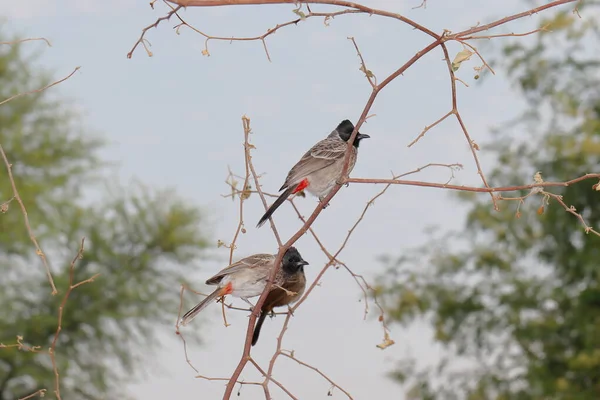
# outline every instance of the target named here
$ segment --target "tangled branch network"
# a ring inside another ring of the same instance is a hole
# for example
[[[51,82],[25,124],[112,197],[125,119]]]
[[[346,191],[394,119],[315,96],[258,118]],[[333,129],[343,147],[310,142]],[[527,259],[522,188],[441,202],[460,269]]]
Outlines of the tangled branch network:
[[[211,41],[260,41],[268,59],[272,60],[266,43],[269,36],[289,26],[298,24],[309,18],[323,18],[324,24],[329,25],[334,18],[350,14],[361,14],[391,19],[410,26],[431,38],[431,42],[384,79],[378,80],[373,72],[369,69],[354,37],[348,38],[359,58],[360,68],[372,90],[359,117],[349,140],[342,173],[344,177],[325,198],[320,201],[309,217],[304,218],[296,207],[293,197],[288,200],[302,222],[302,226],[285,243],[281,238],[274,223],[270,220],[271,228],[280,248],[266,288],[251,311],[247,329],[243,352],[235,369],[229,377],[218,378],[201,375],[188,358],[185,340],[179,329],[179,318],[176,324],[177,331],[183,341],[187,361],[198,373],[200,378],[227,382],[223,398],[230,399],[237,385],[257,385],[263,388],[266,399],[271,399],[270,388],[273,383],[293,399],[299,398],[274,377],[274,369],[277,359],[281,356],[291,359],[317,373],[331,385],[331,390],[340,390],[349,400],[354,397],[317,368],[297,358],[294,352],[283,349],[282,344],[291,317],[311,293],[323,275],[330,267],[343,268],[349,272],[361,289],[366,300],[372,297],[378,310],[383,332],[383,341],[377,346],[384,349],[394,343],[390,336],[384,313],[367,281],[339,259],[350,237],[357,228],[376,199],[384,194],[391,185],[406,185],[475,192],[488,193],[495,210],[499,210],[499,202],[512,200],[522,204],[528,197],[540,196],[545,203],[553,201],[580,220],[586,232],[600,236],[597,230],[587,225],[582,216],[573,207],[566,204],[559,195],[549,192],[549,188],[570,185],[584,180],[600,178],[600,173],[587,174],[565,182],[545,182],[538,173],[531,183],[519,186],[501,187],[492,187],[482,170],[478,155],[479,147],[470,134],[459,110],[457,95],[457,82],[465,84],[455,74],[461,63],[475,56],[482,62],[477,71],[495,73],[474,44],[478,40],[509,36],[528,36],[547,29],[546,27],[522,33],[487,35],[483,33],[509,22],[569,3],[575,3],[574,13],[578,14],[578,0],[558,0],[505,17],[484,25],[478,25],[456,33],[448,30],[437,33],[402,15],[342,0],[320,0],[304,1],[282,0],[162,0],[168,9],[167,13],[145,28],[127,55],[130,59],[140,44],[151,57],[150,44],[146,37],[147,33],[162,22],[176,19],[175,31],[186,28],[192,30],[204,38],[203,55],[210,56],[209,45]],[[424,56],[440,47],[448,74],[450,89],[450,110],[423,130],[407,146],[413,146],[432,129],[448,118],[455,118],[469,146],[482,185],[478,187],[459,186],[450,184],[455,170],[463,166],[459,164],[430,164],[404,174],[381,179],[348,177],[351,146],[380,92]],[[267,367],[260,366],[251,355],[251,345],[253,329],[262,306],[270,290],[284,253],[303,235],[309,232],[329,261],[325,265],[300,299],[287,313],[282,329],[277,339],[277,347]],[[214,36],[189,24],[181,15],[183,8],[227,6],[289,4],[294,5],[297,18],[279,24],[262,34],[250,37],[230,37]],[[343,185],[348,183],[385,185],[383,190],[367,203],[343,242],[335,252],[329,251],[311,226],[322,211]],[[249,118],[244,115],[242,119],[244,131],[245,175],[239,176],[231,172],[228,180],[231,191],[229,195],[239,200],[239,221],[231,243],[227,245],[231,262],[239,233],[245,233],[244,222],[244,202],[253,194],[257,194],[267,210],[267,198],[277,196],[262,191],[259,176],[253,167],[251,152],[254,147],[249,139],[251,131]],[[439,167],[450,169],[451,177],[447,182],[441,183],[402,179],[407,175],[418,173],[421,169]],[[265,378],[262,382],[249,382],[240,380],[241,373],[249,363]],[[451,41],[460,43],[464,49],[451,59],[447,45]],[[338,10],[331,12],[317,12],[310,8],[319,5],[337,6]],[[505,197],[502,193],[529,190],[528,195],[517,197]],[[222,299],[223,318],[227,326],[226,309],[240,309],[226,304]],[[237,187],[237,179],[243,181],[242,188]],[[426,0],[415,8],[425,8]],[[369,312],[368,304],[365,300],[365,314]],[[592,189],[599,190],[600,184],[595,184]],[[150,3],[153,8],[157,0]],[[182,287],[181,296],[186,288]]]

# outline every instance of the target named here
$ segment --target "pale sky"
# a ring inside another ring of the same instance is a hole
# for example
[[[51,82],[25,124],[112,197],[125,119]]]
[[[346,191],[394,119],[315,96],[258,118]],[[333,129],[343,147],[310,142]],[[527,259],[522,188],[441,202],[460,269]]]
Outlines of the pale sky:
[[[216,248],[217,238],[229,243],[237,226],[237,204],[223,198],[228,164],[237,173],[243,173],[243,134],[240,117],[245,114],[252,120],[255,165],[265,190],[277,191],[291,165],[314,143],[327,135],[344,118],[357,121],[370,92],[348,35],[356,38],[369,69],[381,80],[432,41],[428,36],[396,21],[362,15],[339,16],[327,28],[319,18],[282,29],[267,40],[272,61],[268,63],[260,42],[210,42],[211,57],[202,56],[203,38],[186,28],[174,34],[175,18],[146,34],[154,56],[149,58],[141,47],[130,60],[125,57],[143,29],[168,9],[158,1],[153,12],[146,0],[38,0],[18,1],[0,0],[0,13],[9,18],[11,31],[32,37],[46,36],[54,46],[43,50],[42,64],[61,78],[80,65],[82,69],[72,79],[50,90],[73,99],[90,128],[105,135],[111,143],[102,155],[120,165],[114,171],[123,184],[135,178],[156,188],[168,187],[205,210],[211,225],[205,227],[221,260],[201,263],[200,271],[189,271],[197,280],[196,289],[205,291],[204,280],[226,265],[227,250]],[[418,357],[424,365],[437,359],[440,350],[432,343],[430,330],[418,323],[409,329],[392,324],[391,335],[396,344],[383,351],[375,347],[382,339],[382,330],[373,311],[364,322],[360,290],[346,271],[331,269],[293,318],[282,347],[295,351],[298,358],[319,368],[357,399],[404,399],[404,389],[385,376],[407,354]],[[370,112],[377,115],[360,129],[372,137],[362,142],[353,177],[384,178],[431,163],[463,163],[465,168],[456,174],[455,184],[481,184],[465,138],[455,120],[448,120],[429,132],[415,147],[406,147],[423,129],[451,109],[448,74],[441,50],[432,51],[382,92]],[[461,228],[465,210],[443,190],[396,186],[376,202],[340,257],[356,272],[371,278],[384,268],[377,259],[382,254],[399,255],[405,248],[424,243],[423,229],[436,224],[442,229]],[[147,351],[147,363],[139,368],[147,373],[126,389],[135,398],[178,398],[221,399],[224,384],[194,378],[172,326],[156,328],[163,331],[161,345]],[[522,110],[523,104],[500,68],[481,84],[475,84],[473,68],[480,64],[473,60],[463,65],[457,75],[471,85],[468,89],[459,84],[459,108],[473,138],[480,145],[484,172],[494,165],[485,155],[489,131]],[[436,32],[461,30],[527,9],[528,1],[428,1],[427,9],[413,9],[421,0],[370,0],[362,4],[404,14]],[[203,375],[227,378],[233,371],[241,355],[248,320],[244,312],[229,313],[230,327],[224,327],[216,304],[182,330],[201,329],[204,342],[189,349],[190,358]],[[254,36],[295,17],[292,5],[189,9],[181,14],[201,31],[220,36]],[[335,251],[369,199],[383,187],[355,184],[341,190],[313,226],[327,247]],[[273,374],[299,399],[345,399],[339,390],[327,397],[329,384],[314,372],[281,357]],[[264,210],[257,196],[246,202],[247,233],[238,240],[237,258],[256,252],[276,252],[276,243],[268,226],[258,230],[253,227]],[[252,354],[265,369],[275,348],[283,317],[267,320]],[[327,260],[308,234],[295,244],[310,264],[305,270],[310,283]],[[302,225],[287,204],[274,215],[284,242]],[[497,32],[535,30],[540,14],[505,26]],[[413,178],[441,182],[447,181],[447,169],[427,171]],[[248,400],[265,398],[260,387],[244,386],[240,398]],[[297,201],[306,217],[317,203],[312,197]],[[250,365],[241,376],[247,381],[261,378]],[[273,385],[271,390],[274,400],[288,397]],[[449,45],[452,57],[462,48],[454,43]],[[481,46],[482,53],[492,58],[493,49]],[[199,298],[186,297],[186,309]],[[26,45],[43,49],[40,42]],[[313,11],[330,9],[314,6]]]

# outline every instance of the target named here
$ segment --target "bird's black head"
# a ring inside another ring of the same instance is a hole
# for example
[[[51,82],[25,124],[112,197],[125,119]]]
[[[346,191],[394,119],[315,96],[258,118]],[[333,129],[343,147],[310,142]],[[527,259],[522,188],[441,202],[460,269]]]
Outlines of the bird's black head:
[[[295,247],[290,247],[286,252],[283,257],[282,263],[282,267],[286,273],[295,273],[300,270],[301,271],[303,270],[303,266],[308,265],[308,262],[305,261]]]
[[[354,129],[354,125],[350,121],[346,119],[341,122],[337,127],[336,130],[341,139],[347,142],[350,138]],[[358,132],[354,140],[353,145],[358,148],[361,140],[366,138],[370,138],[370,136],[366,134],[362,134]]]

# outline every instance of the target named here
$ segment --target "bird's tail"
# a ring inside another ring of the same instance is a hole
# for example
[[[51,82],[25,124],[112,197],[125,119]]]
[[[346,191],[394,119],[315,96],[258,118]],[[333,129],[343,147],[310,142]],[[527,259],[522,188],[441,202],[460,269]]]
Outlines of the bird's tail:
[[[287,188],[276,200],[267,210],[258,222],[257,227],[261,227],[271,216],[276,210],[289,196],[295,190],[298,185],[294,185]]]
[[[184,326],[188,324],[192,320],[205,308],[213,301],[222,296],[226,294],[225,288],[219,288],[209,295],[203,300],[198,304],[183,315],[181,319],[181,324]]]
[[[257,343],[260,333],[261,328],[265,319],[267,315],[267,312],[263,311],[261,311],[261,313],[257,322],[253,333],[252,342],[252,346],[253,346]]]

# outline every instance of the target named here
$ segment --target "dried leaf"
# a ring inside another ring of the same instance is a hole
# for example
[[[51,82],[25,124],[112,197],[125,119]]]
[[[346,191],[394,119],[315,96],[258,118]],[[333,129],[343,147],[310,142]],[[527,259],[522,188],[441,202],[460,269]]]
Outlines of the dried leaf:
[[[390,346],[395,344],[395,343],[389,336],[387,332],[386,331],[383,342],[375,346],[383,350]]]
[[[520,218],[522,214],[521,213],[520,211],[517,211],[515,215],[515,218],[518,219]]]
[[[460,67],[461,63],[470,59],[470,57],[475,53],[465,48],[456,55],[452,63],[452,69],[455,73]]]
[[[544,213],[544,207],[543,205],[541,206],[537,209],[537,214],[540,215]]]
[[[205,56],[210,56],[210,54],[208,50],[209,49],[203,49],[201,52],[202,55]]]
[[[534,182],[538,184],[542,183],[544,182],[542,178],[541,173],[539,171],[534,174]]]

